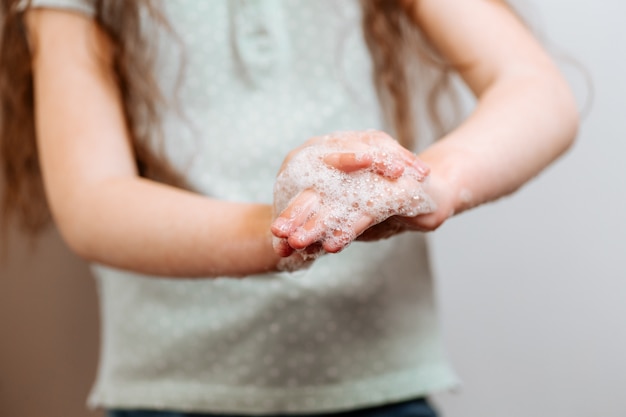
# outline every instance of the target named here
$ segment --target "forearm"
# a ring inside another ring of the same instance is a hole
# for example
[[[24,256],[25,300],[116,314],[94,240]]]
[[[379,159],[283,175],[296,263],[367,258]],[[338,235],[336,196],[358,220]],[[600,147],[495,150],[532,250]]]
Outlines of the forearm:
[[[215,200],[139,178],[110,179],[89,190],[76,190],[74,194],[67,195],[63,206],[57,207],[56,216],[61,232],[72,249],[84,258],[97,263],[147,274],[186,277],[243,276],[275,270],[278,259],[272,248],[269,228],[272,213],[269,205],[236,203]]]
[[[461,126],[431,146],[419,156],[431,167],[433,176],[438,176],[445,181],[452,192],[452,210],[457,213],[474,206],[497,199],[514,191],[537,174],[562,153],[572,144],[578,127],[578,114],[573,97],[565,82],[556,74],[549,76],[539,74],[500,80],[496,82],[481,96],[474,112]]]
[[[273,252],[270,235],[271,207],[267,205],[234,203],[214,200],[139,178],[132,148],[133,137],[124,110],[122,96],[113,67],[114,46],[93,20],[77,14],[45,9],[28,11],[27,18],[29,35],[35,45],[33,59],[37,133],[39,157],[48,200],[60,232],[73,250],[90,261],[147,274],[189,277],[210,276],[244,276],[274,270],[278,260]]]
[[[537,174],[571,145],[578,127],[578,113],[570,88],[542,46],[505,3],[500,1],[423,0],[407,2],[408,13],[447,62],[458,70],[459,74],[478,99],[478,104],[473,114],[458,128],[420,155],[431,166],[433,179],[440,178],[454,193],[449,209],[458,212],[511,193]]]

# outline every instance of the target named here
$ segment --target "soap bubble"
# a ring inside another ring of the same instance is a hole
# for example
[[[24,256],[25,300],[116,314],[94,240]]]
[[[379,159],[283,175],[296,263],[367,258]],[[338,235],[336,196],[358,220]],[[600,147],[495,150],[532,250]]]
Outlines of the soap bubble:
[[[357,237],[354,230],[357,223],[365,214],[372,219],[372,224],[377,224],[394,215],[410,217],[434,211],[434,204],[430,198],[423,190],[424,173],[414,165],[406,163],[398,170],[398,160],[403,160],[393,139],[386,140],[368,140],[368,135],[377,135],[376,131],[369,132],[338,132],[321,138],[300,150],[291,157],[277,177],[274,188],[274,207],[276,215],[280,213],[304,190],[315,190],[319,199],[319,206],[324,208],[324,216],[319,220],[323,229],[320,241],[328,242],[337,247],[346,247]],[[353,148],[345,148],[346,143],[354,144],[355,139],[365,143],[363,149],[372,159],[372,163],[366,168],[350,172],[343,172],[325,163],[325,156],[342,152],[353,152]],[[321,245],[316,245],[313,250],[309,248],[296,251],[296,256],[285,258],[279,267],[288,270],[298,269],[301,264],[307,264],[325,253]]]

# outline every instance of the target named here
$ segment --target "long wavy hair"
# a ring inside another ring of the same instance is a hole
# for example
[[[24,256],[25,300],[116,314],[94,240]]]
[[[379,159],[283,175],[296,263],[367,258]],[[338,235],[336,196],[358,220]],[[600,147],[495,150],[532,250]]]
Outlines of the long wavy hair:
[[[20,229],[33,237],[50,223],[51,217],[45,196],[35,137],[32,60],[23,21],[23,2],[19,0],[0,0],[0,164],[4,184],[0,210],[1,230],[6,231],[9,218],[15,216]],[[361,0],[363,32],[372,57],[375,83],[384,112],[399,141],[407,147],[413,146],[416,135],[416,115],[424,114],[439,135],[445,127],[440,100],[449,90],[451,68],[428,44],[418,28],[411,22],[400,0]],[[153,74],[154,54],[149,35],[141,24],[141,14],[146,13],[161,26],[169,27],[165,18],[150,0],[95,0],[95,20],[110,39],[114,47],[114,71],[122,96],[126,120],[130,133],[137,166],[141,175],[175,186],[186,188],[184,177],[173,169],[153,141],[158,136],[161,111],[165,103]],[[420,83],[412,83],[413,76],[419,77]],[[415,104],[423,108],[415,110]]]

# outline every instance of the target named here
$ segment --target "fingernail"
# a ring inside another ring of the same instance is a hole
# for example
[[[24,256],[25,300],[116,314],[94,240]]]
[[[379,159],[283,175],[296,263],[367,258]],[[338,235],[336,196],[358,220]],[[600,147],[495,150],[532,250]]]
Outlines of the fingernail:
[[[354,154],[354,158],[357,163],[364,163],[371,162],[372,160],[371,156],[368,154],[364,152],[355,152]]]
[[[331,153],[324,156],[323,159],[324,163],[329,166],[333,168],[335,168],[339,165],[340,159],[339,155],[335,153]]]
[[[283,218],[279,217],[273,222],[272,227],[273,229],[278,231],[282,233],[287,233],[289,229],[289,221]]]
[[[426,176],[430,173],[430,169],[427,165],[420,161],[415,161],[413,165],[417,170],[420,175]]]

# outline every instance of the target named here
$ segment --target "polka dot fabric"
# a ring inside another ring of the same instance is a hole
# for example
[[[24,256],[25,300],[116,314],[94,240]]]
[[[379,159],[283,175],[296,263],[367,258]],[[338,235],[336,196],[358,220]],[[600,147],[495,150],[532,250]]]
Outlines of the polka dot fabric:
[[[376,243],[354,243],[340,254],[321,257],[308,271],[253,276],[246,279],[182,280],[156,279],[98,265],[92,266],[99,284],[103,326],[101,358],[97,380],[89,400],[92,406],[249,414],[322,412],[353,409],[416,397],[452,386],[457,382],[442,353],[433,299],[433,288],[425,239],[421,234],[407,234]],[[161,2],[177,36],[159,35],[158,76],[164,91],[181,104],[164,115],[165,148],[170,158],[201,194],[222,199],[271,203],[274,179],[286,153],[312,136],[339,130],[356,130],[383,127],[371,76],[371,64],[361,29],[358,1],[315,0],[181,0]],[[35,5],[70,8],[84,13],[89,0],[35,0]]]

